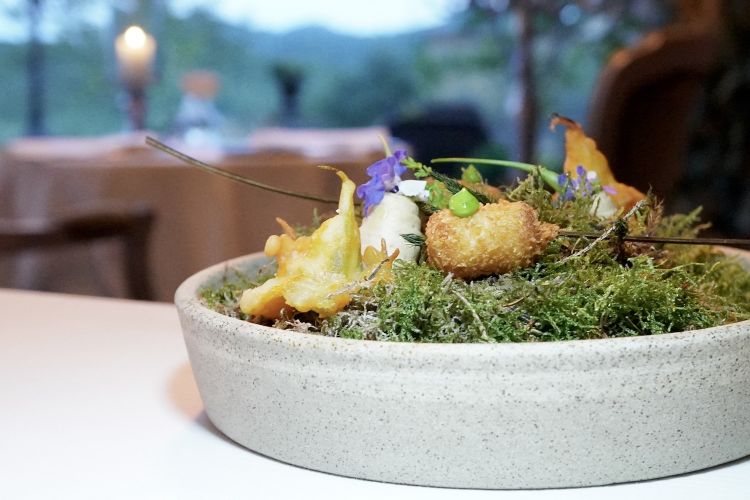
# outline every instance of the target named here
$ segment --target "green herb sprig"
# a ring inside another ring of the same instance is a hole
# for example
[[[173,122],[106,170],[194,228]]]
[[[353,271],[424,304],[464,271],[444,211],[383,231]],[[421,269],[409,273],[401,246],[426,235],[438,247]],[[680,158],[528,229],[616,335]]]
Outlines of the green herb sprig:
[[[451,194],[455,194],[466,187],[455,179],[439,172],[426,165],[417,161],[410,157],[408,157],[402,161],[402,165],[413,171],[416,178],[421,179],[431,177],[444,185]],[[483,204],[492,202],[487,196],[472,189],[466,188],[479,202]]]

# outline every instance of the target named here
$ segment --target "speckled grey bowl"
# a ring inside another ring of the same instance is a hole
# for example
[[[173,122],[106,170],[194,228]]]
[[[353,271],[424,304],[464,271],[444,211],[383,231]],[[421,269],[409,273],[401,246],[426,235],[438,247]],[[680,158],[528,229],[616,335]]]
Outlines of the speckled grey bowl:
[[[176,292],[176,302],[192,367],[209,419],[228,437],[252,450],[288,463],[336,474],[379,481],[448,487],[507,489],[587,486],[650,479],[693,471],[750,455],[750,322],[689,332],[633,338],[529,344],[415,344],[349,340],[289,332],[250,324],[209,311],[196,298],[200,289],[221,279],[228,267],[251,270],[266,260],[256,254],[211,267],[186,280]]]

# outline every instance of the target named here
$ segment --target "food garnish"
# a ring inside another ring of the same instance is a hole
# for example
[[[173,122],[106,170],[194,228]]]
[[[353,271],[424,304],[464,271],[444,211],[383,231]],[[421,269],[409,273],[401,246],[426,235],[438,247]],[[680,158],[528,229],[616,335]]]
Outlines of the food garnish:
[[[513,202],[501,200],[497,202],[483,205],[472,216],[464,217],[457,215],[451,210],[445,209],[430,215],[426,228],[426,241],[429,263],[438,269],[459,278],[469,279],[484,276],[504,274],[531,265],[557,234],[559,228],[554,224],[540,222],[534,209],[522,201]]]
[[[595,181],[601,184],[603,194],[610,199],[614,206],[627,211],[639,201],[645,199],[646,195],[633,187],[616,180],[609,166],[607,158],[597,147],[593,139],[586,136],[580,124],[567,118],[557,115],[552,118],[550,127],[554,129],[559,123],[565,127],[565,142],[566,156],[563,168],[564,172],[572,181],[587,182]],[[584,177],[590,175],[588,179]]]
[[[605,158],[576,122],[556,116],[551,124],[565,126],[566,152],[562,173],[541,166],[502,160],[445,157],[431,163],[456,162],[465,166],[461,179],[453,179],[397,150],[367,169],[371,179],[356,190],[364,205],[359,215],[354,198],[355,186],[342,172],[338,213],[305,237],[280,220],[284,234],[269,237],[265,251],[277,261],[275,273],[262,277],[239,297],[242,284],[257,278],[228,279],[226,285],[203,292],[209,306],[242,319],[301,332],[368,340],[434,342],[510,342],[585,339],[657,334],[702,328],[750,319],[750,274],[740,261],[707,244],[748,245],[748,240],[702,239],[696,236],[706,225],[700,222],[700,209],[687,214],[665,215],[660,201],[616,180]],[[488,186],[478,168],[516,168],[528,174],[513,187]],[[152,139],[148,142],[166,151],[170,150]],[[417,180],[403,178],[410,172]]]
[[[276,275],[258,287],[245,290],[238,305],[243,313],[259,318],[274,319],[279,317],[283,309],[291,307],[300,312],[314,311],[322,317],[327,317],[345,307],[351,299],[346,287],[362,276],[362,263],[359,231],[355,216],[353,199],[355,184],[342,172],[337,172],[342,184],[337,216],[327,220],[309,236],[297,236],[292,228],[284,221],[279,220],[285,234],[269,236],[265,246],[265,254],[276,258],[277,266]]]
[[[450,211],[455,216],[464,218],[469,217],[478,211],[480,207],[479,201],[465,188],[450,197],[448,204]]]
[[[382,242],[390,251],[399,250],[397,259],[416,262],[419,254],[419,248],[407,242],[401,235],[406,234],[414,234],[421,235],[421,222],[418,205],[409,197],[393,193],[385,193],[383,198],[362,221],[360,228],[360,233],[362,252],[368,247],[380,248]]]

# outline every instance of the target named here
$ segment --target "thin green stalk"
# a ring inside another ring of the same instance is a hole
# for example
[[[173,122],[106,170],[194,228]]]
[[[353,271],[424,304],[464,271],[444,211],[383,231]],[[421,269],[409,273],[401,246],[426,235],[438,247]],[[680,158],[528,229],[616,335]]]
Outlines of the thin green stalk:
[[[500,160],[473,158],[452,157],[450,158],[443,158],[433,159],[430,163],[466,163],[499,166],[514,168],[531,173],[538,171],[543,181],[551,188],[557,192],[562,192],[562,187],[558,181],[559,174],[542,166],[519,162],[504,160]]]
[[[298,192],[265,184],[208,164],[184,154],[149,136],[145,138],[147,144],[168,154],[190,165],[210,173],[222,176],[228,179],[268,191],[304,199],[326,203],[334,204],[338,204],[338,199],[327,198],[305,193]],[[324,167],[323,168],[334,170],[330,167]]]

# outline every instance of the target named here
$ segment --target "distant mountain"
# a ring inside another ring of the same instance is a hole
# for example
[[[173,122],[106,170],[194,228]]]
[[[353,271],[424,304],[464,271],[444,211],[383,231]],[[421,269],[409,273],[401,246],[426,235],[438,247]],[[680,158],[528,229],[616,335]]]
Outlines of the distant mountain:
[[[395,35],[372,37],[358,37],[334,32],[319,26],[307,26],[286,33],[280,34],[257,31],[252,31],[251,51],[257,55],[272,60],[287,60],[311,66],[335,66],[340,69],[354,69],[366,62],[371,54],[377,51],[393,53],[395,57],[410,58],[418,42],[424,38],[428,32],[422,31]]]

